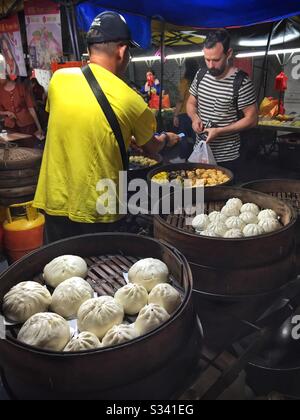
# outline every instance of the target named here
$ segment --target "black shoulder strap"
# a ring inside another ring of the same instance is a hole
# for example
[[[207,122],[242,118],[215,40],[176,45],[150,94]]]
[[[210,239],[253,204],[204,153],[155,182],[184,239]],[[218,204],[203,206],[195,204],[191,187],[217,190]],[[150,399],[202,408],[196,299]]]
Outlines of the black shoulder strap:
[[[244,81],[248,76],[248,74],[242,70],[239,70],[237,73],[233,83],[233,104],[236,109],[238,114],[239,114],[239,110],[240,112],[238,105],[239,94],[240,88],[241,88]]]
[[[82,71],[93,92],[109,123],[113,131],[119,146],[120,151],[122,159],[123,165],[124,170],[127,171],[129,166],[127,153],[123,136],[119,123],[115,114],[107,98],[98,82],[89,66],[82,67]]]
[[[207,68],[202,68],[198,71],[197,76],[197,89],[198,89],[200,84],[204,77],[207,73]]]

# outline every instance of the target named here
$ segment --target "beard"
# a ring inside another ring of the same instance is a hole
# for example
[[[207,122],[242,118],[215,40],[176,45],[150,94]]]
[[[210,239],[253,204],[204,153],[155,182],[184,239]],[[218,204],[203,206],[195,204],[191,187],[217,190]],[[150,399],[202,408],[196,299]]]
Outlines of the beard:
[[[211,75],[215,77],[219,77],[220,76],[224,73],[226,69],[226,65],[225,64],[222,68],[218,69],[210,69],[208,70]]]

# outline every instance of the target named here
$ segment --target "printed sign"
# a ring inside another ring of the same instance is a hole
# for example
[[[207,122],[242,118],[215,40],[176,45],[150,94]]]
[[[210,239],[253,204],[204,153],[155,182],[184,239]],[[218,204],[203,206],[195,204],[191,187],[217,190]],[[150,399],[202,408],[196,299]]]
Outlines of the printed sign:
[[[27,76],[27,73],[25,64],[24,55],[21,37],[19,21],[17,15],[8,18],[0,21],[0,48],[1,52],[5,59],[6,63],[6,71],[8,75],[21,76]]]
[[[24,5],[26,24],[27,38],[31,67],[35,69],[51,70],[51,62],[59,59],[63,54],[61,28],[61,18],[59,5],[49,0],[39,0],[39,3],[34,0],[28,0]]]

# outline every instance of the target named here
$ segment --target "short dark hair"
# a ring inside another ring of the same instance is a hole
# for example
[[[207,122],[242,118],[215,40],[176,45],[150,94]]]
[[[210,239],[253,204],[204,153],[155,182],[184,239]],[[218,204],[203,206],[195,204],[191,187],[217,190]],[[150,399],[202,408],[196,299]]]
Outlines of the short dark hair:
[[[88,50],[90,54],[105,54],[110,56],[114,55],[115,52],[117,48],[121,43],[113,42],[109,42],[107,43],[99,43],[89,44],[88,46]]]
[[[223,46],[225,55],[229,50],[231,41],[229,33],[226,30],[222,29],[221,30],[213,31],[209,32],[206,38],[206,40],[204,44],[204,48],[209,49],[211,49],[215,47],[217,43],[221,43]]]

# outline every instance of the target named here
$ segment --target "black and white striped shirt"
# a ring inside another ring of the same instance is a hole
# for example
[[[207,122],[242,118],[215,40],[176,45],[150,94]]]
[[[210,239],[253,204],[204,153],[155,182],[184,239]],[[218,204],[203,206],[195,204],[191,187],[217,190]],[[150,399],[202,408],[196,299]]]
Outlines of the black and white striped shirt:
[[[219,80],[207,73],[198,86],[198,76],[197,74],[191,86],[190,91],[191,95],[197,98],[198,102],[198,113],[205,126],[209,120],[214,123],[217,127],[224,127],[229,125],[238,121],[237,110],[233,100],[234,92],[234,82],[238,69],[235,73],[223,79]],[[240,134],[229,134],[219,137],[210,143],[214,156],[217,162],[226,162],[238,159],[240,155]],[[255,90],[252,82],[249,77],[245,78],[239,91],[238,102],[238,107],[241,111],[247,107],[256,103],[257,101]],[[199,141],[198,135],[197,140]]]

